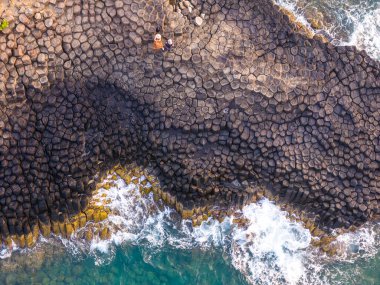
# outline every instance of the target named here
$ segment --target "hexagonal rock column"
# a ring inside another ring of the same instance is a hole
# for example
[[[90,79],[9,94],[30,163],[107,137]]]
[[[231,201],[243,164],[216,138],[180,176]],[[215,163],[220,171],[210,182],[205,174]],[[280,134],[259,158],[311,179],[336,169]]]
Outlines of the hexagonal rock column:
[[[61,221],[85,208],[95,184],[94,176],[119,162],[132,162],[151,167],[160,180],[165,192],[175,197],[185,209],[212,205],[224,209],[246,203],[252,195],[252,185],[263,185],[274,194],[315,216],[317,221],[328,228],[357,225],[377,215],[379,207],[380,173],[379,169],[380,153],[379,133],[380,101],[379,63],[352,47],[336,47],[298,33],[295,25],[267,0],[210,0],[199,3],[195,0],[174,12],[168,1],[109,0],[95,1],[70,0],[50,2],[39,0],[30,7],[24,7],[10,18],[11,26],[0,36],[0,230],[3,236],[27,233],[39,222]],[[174,46],[171,52],[152,51],[152,39],[157,25],[161,26],[164,39],[173,38]],[[197,16],[202,18],[202,25],[196,25]]]

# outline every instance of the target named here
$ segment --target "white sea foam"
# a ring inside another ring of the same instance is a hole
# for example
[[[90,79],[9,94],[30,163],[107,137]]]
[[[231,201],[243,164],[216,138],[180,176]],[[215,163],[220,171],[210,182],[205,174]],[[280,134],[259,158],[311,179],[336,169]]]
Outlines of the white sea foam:
[[[101,189],[96,197],[100,200],[107,201],[112,212],[104,222],[112,231],[109,241],[96,238],[89,243],[79,238],[80,234],[76,234],[69,239],[55,237],[47,239],[42,238],[39,244],[61,242],[73,255],[79,258],[89,255],[94,257],[95,264],[102,265],[112,261],[118,246],[136,245],[142,249],[145,261],[149,262],[151,257],[165,247],[169,247],[181,250],[197,249],[219,251],[230,260],[233,266],[242,273],[251,284],[269,285],[299,285],[303,284],[318,285],[327,284],[338,285],[347,273],[335,264],[349,264],[361,258],[369,258],[375,255],[380,244],[379,237],[379,226],[375,225],[364,227],[356,232],[343,235],[338,238],[338,243],[345,254],[336,259],[321,255],[319,251],[310,245],[312,238],[308,230],[300,224],[289,219],[288,214],[268,200],[264,199],[257,203],[248,205],[234,215],[227,218],[222,222],[210,218],[197,227],[193,227],[191,221],[181,220],[179,215],[173,210],[155,201],[152,194],[148,195],[142,195],[139,190],[139,185],[126,185],[122,179],[116,181],[116,186],[107,190]],[[243,225],[238,225],[233,222],[235,216],[244,221]],[[12,253],[4,249],[0,254],[3,259]],[[359,273],[350,270],[350,278]],[[333,281],[335,276],[339,276],[339,281]]]
[[[232,248],[232,259],[234,266],[246,274],[248,280],[255,284],[296,284],[302,277],[305,273],[306,249],[310,244],[311,238],[310,232],[297,223],[292,222],[287,218],[286,214],[273,204],[264,199],[261,203],[248,205],[243,210],[243,217],[249,220],[249,224],[247,228],[235,228],[232,234],[233,241]]]
[[[275,3],[280,6],[291,12],[295,15],[297,20],[305,26],[309,28],[312,32],[314,32],[310,24],[307,20],[304,14],[302,9],[297,5],[297,1],[293,0],[274,0]]]
[[[3,243],[0,247],[0,259],[6,259],[10,257],[11,257],[13,252],[20,251],[20,249],[12,240],[12,245],[9,247],[4,244]]]
[[[253,282],[259,280],[264,284],[274,284],[272,280],[284,280],[290,284],[294,284],[302,275],[305,270],[302,262],[304,249],[309,245],[311,238],[309,232],[299,224],[291,222],[281,210],[273,204],[266,200],[245,207],[242,212],[236,214],[249,221],[245,227],[239,227],[233,224],[233,216],[227,218],[222,222],[210,218],[197,227],[193,227],[191,221],[181,219],[175,211],[154,201],[152,194],[143,196],[138,189],[138,185],[127,185],[121,179],[116,182],[116,186],[106,190],[100,190],[95,198],[110,201],[108,205],[111,210],[109,217],[104,221],[112,231],[111,238],[105,241],[96,238],[89,244],[74,236],[69,240],[63,238],[62,242],[75,255],[86,252],[93,256],[98,265],[112,260],[116,246],[127,243],[149,248],[149,254],[153,254],[165,246],[182,249],[200,248],[204,250],[218,249],[230,254],[233,265],[247,275],[247,278]]]
[[[240,227],[233,223],[233,216],[227,218],[222,222],[210,218],[198,227],[193,227],[190,221],[180,219],[174,211],[165,206],[159,207],[154,200],[152,195],[142,196],[135,184],[127,185],[120,179],[115,187],[99,192],[98,197],[111,200],[110,207],[112,213],[106,221],[111,228],[118,228],[108,241],[94,240],[88,249],[90,254],[94,256],[97,264],[101,264],[112,259],[114,252],[115,245],[126,243],[134,244],[149,248],[148,257],[165,246],[182,249],[200,248],[204,250],[217,249],[228,254],[233,265],[244,274],[252,284],[287,284],[294,285],[307,278],[309,273],[305,263],[309,261],[309,253],[307,252],[311,239],[310,233],[299,224],[291,221],[284,212],[268,200],[263,200],[259,203],[248,205],[240,212],[235,214],[248,221],[246,225]],[[72,242],[77,246],[81,242]]]
[[[371,224],[363,227],[354,232],[347,233],[342,235],[338,236],[337,241],[341,248],[343,254],[342,257],[346,262],[353,262],[359,258],[370,258],[374,256],[378,251],[380,247],[380,224]]]
[[[243,273],[251,284],[293,285],[304,284],[320,285],[325,284],[339,284],[330,280],[332,275],[340,274],[338,269],[330,271],[330,265],[337,261],[323,255],[310,245],[312,238],[310,232],[299,223],[292,221],[285,212],[268,200],[264,199],[258,203],[245,206],[241,212],[234,214],[248,222],[243,226],[239,226],[233,223],[234,216],[228,217],[222,222],[210,218],[198,227],[193,227],[190,221],[181,219],[175,211],[154,201],[153,195],[143,196],[139,191],[137,185],[127,185],[121,180],[117,180],[117,185],[109,190],[100,191],[99,197],[110,200],[111,215],[105,222],[117,229],[108,241],[94,240],[89,249],[98,264],[110,261],[115,251],[115,246],[127,243],[150,249],[145,252],[145,257],[148,261],[150,256],[164,247],[170,246],[179,250],[197,248],[205,250],[220,250],[227,253],[234,267]],[[376,238],[378,231],[373,225],[361,229],[354,233],[348,233],[340,236],[338,242],[344,253],[344,257],[338,257],[340,261],[352,262],[360,258],[376,255],[379,242]]]
[[[8,248],[5,247],[1,249],[0,252],[0,259],[6,259],[10,257],[11,257],[12,253],[12,250]]]
[[[348,42],[342,44],[355,45],[357,48],[366,50],[369,55],[375,59],[380,60],[380,7],[375,10],[369,12],[363,16],[359,18],[353,18],[355,25],[354,31],[351,36]]]
[[[380,60],[380,2],[364,0],[355,0],[348,3],[344,0],[337,0],[331,1],[323,0],[310,2],[299,0],[274,0],[275,3],[293,12],[297,19],[308,27],[313,31],[305,16],[305,12],[308,6],[316,7],[318,11],[322,12],[328,15],[329,23],[325,23],[325,32],[334,38],[333,43],[339,45],[353,45],[360,49],[364,49],[374,59]]]
[[[110,200],[109,206],[111,213],[105,222],[112,230],[111,238],[105,242],[99,239],[93,239],[90,248],[91,254],[96,255],[99,253],[108,253],[112,254],[114,246],[126,243],[149,247],[152,254],[164,246],[170,246],[180,249],[189,249],[195,246],[206,249],[212,247],[222,247],[225,243],[226,233],[229,229],[231,224],[231,218],[227,218],[223,223],[210,219],[198,227],[192,227],[191,221],[185,220],[181,220],[179,215],[172,209],[154,201],[153,194],[143,196],[138,189],[138,185],[131,184],[127,186],[124,181],[120,179],[116,182],[116,187],[112,187],[108,190],[100,190],[96,198]]]

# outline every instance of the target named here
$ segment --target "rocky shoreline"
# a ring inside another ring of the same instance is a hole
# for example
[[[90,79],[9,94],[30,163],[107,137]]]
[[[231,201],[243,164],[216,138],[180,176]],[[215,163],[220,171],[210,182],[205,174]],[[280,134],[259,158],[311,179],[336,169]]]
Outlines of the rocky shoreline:
[[[246,228],[250,222],[241,216],[242,205],[234,205],[225,209],[216,208],[211,205],[200,208],[196,208],[189,210],[183,209],[183,205],[174,198],[165,194],[160,187],[158,179],[136,165],[125,167],[119,165],[108,171],[105,176],[101,178],[102,182],[97,184],[88,205],[85,210],[65,220],[46,224],[41,223],[32,229],[31,234],[8,237],[2,241],[11,253],[15,249],[33,248],[37,243],[40,233],[45,239],[54,236],[58,241],[62,238],[74,242],[84,242],[88,244],[95,241],[108,240],[122,229],[117,225],[113,224],[112,219],[120,215],[118,207],[111,206],[113,202],[109,197],[109,191],[115,191],[110,188],[116,187],[121,178],[126,185],[137,187],[141,199],[148,195],[153,195],[156,207],[161,209],[165,206],[175,209],[178,214],[176,217],[192,221],[193,228],[199,226],[210,219],[217,220],[222,223],[225,218],[233,217],[232,223],[238,228]],[[331,234],[320,229],[311,216],[299,211],[288,204],[281,204],[277,197],[273,196],[264,188],[256,189],[254,196],[246,203],[253,203],[259,201],[264,197],[271,199],[281,206],[282,210],[289,213],[288,218],[293,221],[302,224],[304,228],[308,229],[313,237],[311,245],[318,248],[330,256],[344,254],[340,244],[335,241],[340,234],[347,233],[347,230],[339,230]],[[7,263],[8,269],[2,268],[6,271],[12,271],[11,263],[17,268],[17,261]],[[28,258],[33,259],[34,252]],[[40,249],[35,253],[40,255]],[[158,209],[150,209],[154,212]]]
[[[4,242],[11,236],[36,236],[47,225],[60,224],[87,209],[96,184],[106,171],[119,164],[126,165],[133,163],[149,169],[160,181],[161,197],[172,202],[185,217],[191,217],[199,209],[213,208],[226,209],[246,204],[263,188],[270,194],[312,216],[318,226],[326,230],[359,225],[378,216],[380,183],[380,126],[380,66],[363,51],[358,51],[353,47],[334,47],[318,36],[311,38],[299,32],[299,27],[269,1],[260,0],[250,1],[186,1],[176,13],[168,1],[110,1],[42,0],[4,11],[2,17],[6,17],[10,24],[0,35],[0,229]],[[174,38],[174,49],[170,52],[152,51],[152,41],[157,25],[161,25],[164,38]]]

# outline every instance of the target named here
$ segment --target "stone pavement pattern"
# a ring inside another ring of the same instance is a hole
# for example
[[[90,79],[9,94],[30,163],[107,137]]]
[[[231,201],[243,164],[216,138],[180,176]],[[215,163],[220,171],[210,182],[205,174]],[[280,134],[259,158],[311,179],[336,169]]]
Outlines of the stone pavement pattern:
[[[0,35],[0,227],[3,236],[27,233],[39,222],[61,221],[85,208],[94,188],[96,174],[118,163],[136,162],[150,167],[159,178],[165,192],[176,197],[185,209],[213,204],[223,209],[246,203],[252,195],[252,185],[263,185],[276,195],[314,215],[317,222],[329,228],[357,225],[378,215],[380,195],[380,94],[379,63],[352,47],[336,47],[298,33],[294,24],[268,0],[198,0],[184,1],[184,8],[175,13],[168,1],[112,0],[38,0],[30,7],[24,7],[9,16],[12,25]],[[152,52],[152,40],[157,23],[162,24],[164,37],[173,37],[175,45],[171,53]]]

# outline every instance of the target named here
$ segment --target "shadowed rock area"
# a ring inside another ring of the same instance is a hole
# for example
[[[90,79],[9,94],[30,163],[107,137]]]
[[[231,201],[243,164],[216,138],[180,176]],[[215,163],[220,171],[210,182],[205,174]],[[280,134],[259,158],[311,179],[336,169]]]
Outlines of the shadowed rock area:
[[[3,236],[27,233],[39,222],[61,221],[85,208],[95,185],[94,176],[120,162],[126,164],[132,162],[151,168],[159,178],[165,192],[176,197],[185,210],[212,204],[222,209],[247,203],[252,195],[252,185],[263,186],[286,201],[314,216],[320,225],[330,228],[358,225],[378,215],[380,196],[380,94],[379,63],[352,47],[337,47],[298,33],[296,26],[268,0],[233,0],[183,1],[176,13],[168,1],[111,0],[55,1],[38,0],[32,5],[6,11],[10,26],[0,34],[0,229]],[[163,27],[162,36],[175,39],[172,52],[152,51],[152,41],[157,24]]]

